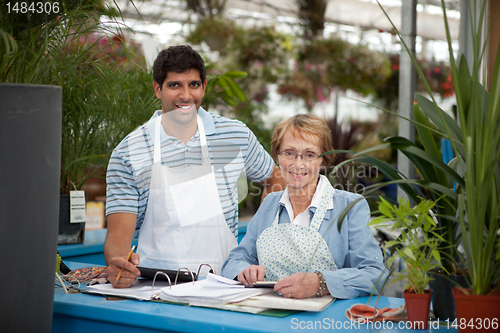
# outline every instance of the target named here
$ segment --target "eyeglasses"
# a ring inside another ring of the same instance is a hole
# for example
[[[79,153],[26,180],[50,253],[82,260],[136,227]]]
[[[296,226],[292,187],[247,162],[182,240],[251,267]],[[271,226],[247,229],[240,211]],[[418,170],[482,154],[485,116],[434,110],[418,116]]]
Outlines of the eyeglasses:
[[[310,162],[314,161],[319,158],[319,154],[315,153],[316,152],[308,151],[303,153],[299,153],[294,150],[290,149],[287,149],[278,153],[281,157],[287,160],[293,161],[294,160],[299,156],[301,156],[304,162]]]

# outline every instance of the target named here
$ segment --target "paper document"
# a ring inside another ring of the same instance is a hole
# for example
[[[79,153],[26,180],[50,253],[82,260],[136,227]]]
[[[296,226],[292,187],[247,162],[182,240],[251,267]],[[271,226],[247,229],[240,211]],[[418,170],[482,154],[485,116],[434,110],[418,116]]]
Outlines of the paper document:
[[[148,279],[138,279],[133,283],[131,287],[127,288],[113,288],[111,284],[95,284],[90,286],[87,290],[90,293],[113,296],[117,296],[121,297],[132,298],[140,300],[151,300],[153,295],[159,295],[161,288],[168,286],[168,281],[156,281],[153,291],[151,287],[153,281]]]
[[[286,298],[276,293],[259,295],[232,304],[235,304],[246,307],[260,307],[270,309],[294,310],[301,311],[317,312],[321,311],[334,301],[334,298],[330,295],[326,295],[322,297],[301,299]]]
[[[195,306],[216,306],[226,304],[230,302],[238,301],[268,292],[267,290],[259,289],[250,289],[246,288],[239,282],[209,273],[206,279],[192,283],[187,283],[170,287],[162,288],[159,296],[161,300],[184,303]]]

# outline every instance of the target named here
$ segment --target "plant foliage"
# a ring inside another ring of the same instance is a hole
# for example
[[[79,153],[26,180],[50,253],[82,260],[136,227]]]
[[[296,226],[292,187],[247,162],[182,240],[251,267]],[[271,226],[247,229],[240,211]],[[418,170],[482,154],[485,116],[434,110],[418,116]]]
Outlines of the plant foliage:
[[[413,208],[408,200],[400,202],[400,205],[393,205],[381,197],[378,208],[381,215],[369,223],[369,226],[390,228],[393,231],[401,231],[400,236],[395,240],[387,241],[385,245],[385,249],[393,249],[392,255],[387,259],[387,266],[392,267],[396,258],[399,258],[407,264],[407,270],[398,273],[396,278],[392,281],[406,280],[405,288],[413,292],[422,294],[431,279],[428,273],[433,270],[441,268],[441,257],[438,248],[442,242],[442,238],[437,231],[437,226],[432,217],[432,210],[436,205],[434,201],[428,200],[422,200]]]
[[[439,107],[421,69],[414,58],[412,59],[431,99],[416,94],[416,104],[413,109],[414,123],[422,141],[424,148],[419,148],[412,142],[400,137],[386,138],[386,144],[354,154],[353,159],[360,160],[375,166],[390,179],[401,187],[414,202],[419,203],[423,194],[415,185],[418,185],[429,190],[429,197],[423,199],[436,200],[442,196],[440,205],[436,206],[438,225],[438,231],[445,243],[439,247],[444,266],[448,272],[453,273],[456,266],[465,268],[470,277],[472,293],[484,295],[499,289],[500,263],[498,231],[500,227],[500,134],[498,130],[500,123],[500,78],[499,74],[500,46],[497,50],[497,56],[488,92],[480,81],[481,65],[486,46],[480,44],[485,12],[485,3],[478,11],[474,0],[470,5],[473,41],[473,57],[470,69],[466,58],[462,55],[459,60],[454,57],[444,3],[442,3],[451,65],[451,73],[457,100],[458,122]],[[388,147],[399,150],[404,153],[421,173],[423,180],[410,180],[385,163],[366,155],[367,152]],[[444,163],[431,131],[437,132],[441,137],[450,140],[455,157],[449,164]],[[465,250],[462,256],[457,250],[460,243]],[[386,185],[378,183],[374,188]],[[436,127],[430,127],[431,121]]]

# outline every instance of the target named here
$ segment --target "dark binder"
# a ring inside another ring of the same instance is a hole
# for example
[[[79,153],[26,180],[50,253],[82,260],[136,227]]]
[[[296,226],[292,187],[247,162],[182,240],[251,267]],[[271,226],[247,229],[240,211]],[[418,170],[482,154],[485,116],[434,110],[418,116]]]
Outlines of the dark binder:
[[[170,280],[173,282],[177,279],[177,283],[181,283],[192,282],[194,277],[195,282],[197,280],[197,276],[194,272],[192,277],[190,272],[186,271],[171,270],[151,268],[136,266],[140,271],[142,277],[149,279],[154,279],[157,272],[162,272],[169,276]],[[162,274],[158,274],[155,279],[159,280],[168,281],[166,277]]]

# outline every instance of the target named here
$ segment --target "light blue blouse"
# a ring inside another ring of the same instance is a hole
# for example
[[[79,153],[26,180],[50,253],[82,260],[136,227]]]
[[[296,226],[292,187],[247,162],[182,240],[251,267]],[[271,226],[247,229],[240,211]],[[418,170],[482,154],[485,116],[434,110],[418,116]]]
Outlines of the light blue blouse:
[[[371,230],[367,225],[370,217],[370,212],[368,204],[364,199],[358,202],[349,212],[344,219],[340,233],[337,230],[337,224],[338,216],[348,204],[362,197],[357,194],[335,189],[333,196],[333,209],[328,209],[319,231],[324,238],[339,269],[335,271],[323,271],[330,294],[334,297],[342,299],[348,299],[367,295],[371,293],[378,294],[382,287],[388,272],[383,262],[383,255],[375,239]],[[239,245],[231,251],[222,268],[221,274],[225,277],[233,279],[246,267],[259,264],[256,247],[257,238],[267,228],[271,226],[278,210],[279,210],[279,223],[290,223],[290,218],[283,203],[279,202],[283,191],[271,193],[267,196],[248,225],[246,234]],[[316,210],[316,207],[309,207],[310,222]]]

